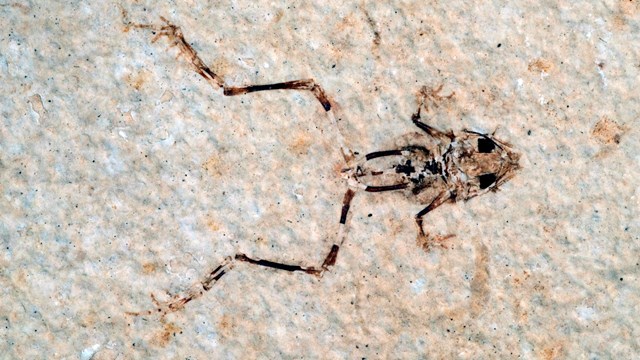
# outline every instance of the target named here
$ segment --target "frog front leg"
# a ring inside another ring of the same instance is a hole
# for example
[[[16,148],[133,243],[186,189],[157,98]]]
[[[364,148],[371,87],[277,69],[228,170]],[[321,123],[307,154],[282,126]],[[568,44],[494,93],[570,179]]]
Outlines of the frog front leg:
[[[446,96],[442,96],[439,94],[442,89],[443,85],[441,85],[435,89],[430,89],[425,86],[421,88],[417,95],[418,109],[412,116],[412,120],[413,124],[437,140],[446,141],[453,140],[454,136],[453,131],[445,132],[438,130],[422,121],[421,120],[421,109],[424,107],[428,112],[430,104],[433,107],[437,107],[439,102],[445,99],[450,99],[456,94],[454,92]]]
[[[417,244],[427,252],[428,252],[435,246],[446,248],[445,242],[456,235],[451,234],[443,235],[433,235],[424,231],[424,221],[423,219],[426,214],[447,202],[455,202],[455,194],[448,190],[441,193],[426,207],[415,215],[415,219],[418,230],[417,240]]]

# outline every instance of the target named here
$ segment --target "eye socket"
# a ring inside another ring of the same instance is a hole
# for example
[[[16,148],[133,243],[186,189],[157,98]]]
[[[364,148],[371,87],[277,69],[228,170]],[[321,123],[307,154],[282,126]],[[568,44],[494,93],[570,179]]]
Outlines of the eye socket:
[[[495,143],[491,140],[486,138],[478,138],[477,142],[478,148],[478,152],[483,153],[491,153],[496,147]]]
[[[492,184],[496,182],[497,178],[495,174],[493,173],[489,173],[487,174],[483,174],[478,176],[480,189],[485,189],[492,185]]]

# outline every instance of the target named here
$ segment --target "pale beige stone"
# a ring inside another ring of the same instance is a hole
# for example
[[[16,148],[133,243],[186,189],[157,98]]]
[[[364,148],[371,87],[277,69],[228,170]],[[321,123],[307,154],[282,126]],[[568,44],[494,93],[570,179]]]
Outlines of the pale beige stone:
[[[640,10],[636,1],[567,2],[360,2],[326,1],[289,3],[264,1],[226,2],[33,2],[0,4],[0,215],[0,355],[11,359],[248,358],[563,359],[627,359],[639,356],[639,171],[638,113]],[[153,43],[151,30],[127,28],[123,14],[132,22],[161,24],[160,15],[181,26],[186,39],[203,61],[229,85],[259,84],[313,78],[326,90],[348,145],[361,154],[383,149],[400,136],[417,130],[411,124],[416,92],[424,85],[457,95],[424,115],[437,128],[494,132],[521,153],[521,172],[499,191],[461,203],[443,205],[424,219],[434,234],[456,234],[445,247],[425,252],[417,244],[413,217],[422,207],[400,195],[357,193],[353,201],[350,232],[334,266],[321,280],[304,274],[280,272],[238,264],[209,291],[169,316],[129,316],[126,312],[152,309],[151,292],[162,301],[193,288],[227,257],[239,252],[261,258],[313,266],[321,262],[335,238],[345,184],[339,175],[343,164],[334,129],[316,99],[308,93],[279,91],[227,97],[198,74],[164,37]]]

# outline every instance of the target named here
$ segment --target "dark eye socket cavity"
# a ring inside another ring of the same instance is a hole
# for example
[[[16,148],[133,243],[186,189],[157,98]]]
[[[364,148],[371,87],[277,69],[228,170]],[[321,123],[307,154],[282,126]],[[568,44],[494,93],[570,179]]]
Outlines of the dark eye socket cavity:
[[[497,179],[496,174],[492,173],[487,173],[489,174],[483,174],[478,176],[479,183],[480,189],[485,189],[495,183]]]
[[[487,138],[481,137],[483,138],[478,138],[477,143],[478,151],[481,153],[491,153],[496,147],[496,143],[491,140]]]

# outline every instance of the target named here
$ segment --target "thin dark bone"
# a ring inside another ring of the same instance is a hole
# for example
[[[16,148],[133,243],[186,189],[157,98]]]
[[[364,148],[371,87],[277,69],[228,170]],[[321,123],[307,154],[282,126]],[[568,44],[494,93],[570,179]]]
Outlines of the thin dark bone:
[[[366,160],[370,160],[375,158],[388,156],[401,155],[402,155],[402,150],[387,150],[385,151],[379,151],[370,153],[365,156]]]
[[[443,192],[426,207],[417,214],[415,218],[418,229],[418,242],[426,251],[430,250],[433,244],[438,245],[444,248],[447,248],[444,241],[454,236],[453,234],[430,236],[424,231],[423,218],[426,214],[448,201],[455,201],[456,197],[456,193],[447,192]]]
[[[443,192],[436,197],[430,204],[415,215],[415,219],[419,230],[420,235],[424,236],[426,235],[424,231],[423,224],[423,218],[426,214],[435,209],[446,202],[454,198],[449,191]]]
[[[152,43],[156,42],[160,37],[165,36],[170,40],[170,47],[177,46],[180,50],[180,55],[184,55],[189,61],[195,69],[198,74],[199,74],[215,87],[219,88],[224,87],[224,80],[218,75],[213,72],[200,58],[197,53],[190,44],[186,41],[180,28],[170,22],[165,18],[161,16],[161,19],[166,25],[138,24],[130,23],[126,26],[145,29],[150,29],[156,32],[156,36],[152,39]]]
[[[364,191],[371,192],[380,192],[398,190],[407,188],[409,184],[407,183],[401,183],[401,184],[382,186],[367,186]]]
[[[324,90],[312,79],[307,79],[259,85],[252,85],[240,87],[234,87],[226,86],[222,77],[214,73],[200,58],[197,53],[185,39],[180,27],[176,26],[163,17],[160,18],[166,25],[140,24],[135,24],[125,20],[127,29],[132,27],[152,30],[157,34],[152,40],[153,43],[163,36],[166,36],[170,43],[170,47],[178,46],[180,50],[180,55],[185,55],[191,63],[197,73],[204,77],[210,84],[216,88],[223,88],[223,94],[227,96],[234,96],[253,92],[271,90],[297,90],[310,91],[321,104],[338,133],[337,138],[345,162],[349,165],[355,158],[353,152],[347,147],[343,136],[338,128],[336,119],[330,111],[332,107],[330,102]],[[123,16],[126,20],[126,14],[123,10]]]
[[[339,246],[335,244],[333,244],[331,249],[329,253],[325,259],[322,265],[322,267],[323,271],[327,271],[329,266],[331,266],[335,265],[337,259],[337,255],[339,250]]]
[[[425,123],[420,120],[420,113],[421,109],[419,107],[417,111],[412,117],[413,124],[417,126],[417,127],[425,132],[429,135],[435,138],[442,139],[446,138],[449,139],[453,139],[454,136],[452,132],[447,133],[440,131]]]
[[[214,282],[214,283],[218,281],[222,276],[226,274],[226,272],[225,271],[221,271],[220,273],[212,277],[211,277],[210,281],[209,279],[206,280],[202,283],[203,287],[205,290],[206,291],[210,290],[212,286],[211,283]]]
[[[341,231],[338,237],[338,244],[333,244],[329,252],[322,263],[320,267],[305,267],[298,265],[285,264],[268,260],[258,259],[254,259],[240,253],[235,256],[235,260],[246,262],[250,264],[281,270],[293,272],[298,271],[321,277],[324,272],[329,270],[329,267],[334,265],[337,261],[337,257],[340,247],[344,243],[346,236],[346,221],[351,202],[356,192],[349,188],[343,197],[343,205],[340,220]]]
[[[346,222],[347,217],[350,206],[350,204],[355,194],[354,190],[348,189],[344,196],[342,209],[341,211],[340,224],[344,225]]]
[[[292,272],[297,271],[302,271],[311,274],[316,274],[317,270],[312,267],[304,267],[297,265],[293,265],[275,262],[267,260],[259,259],[254,259],[240,253],[235,255],[235,260],[241,261],[256,265]]]
[[[438,101],[445,99],[451,99],[455,94],[455,93],[445,96],[438,95],[442,89],[443,85],[441,85],[435,89],[429,89],[423,86],[418,93],[417,98],[419,104],[416,113],[412,115],[412,122],[419,128],[424,131],[429,135],[435,138],[443,140],[446,138],[453,141],[454,135],[452,131],[447,133],[440,131],[432,127],[421,121],[421,110],[424,105],[428,111],[427,101],[430,100],[431,105],[437,106]]]
[[[245,94],[253,92],[272,90],[304,90],[311,91],[322,105],[325,111],[331,111],[331,105],[323,89],[318,85],[317,85],[313,79],[306,79],[304,80],[298,80],[278,83],[259,85],[253,85],[241,87],[230,87],[224,86],[224,95],[229,96],[233,96]]]
[[[291,272],[300,271],[311,275],[320,276],[323,272],[328,270],[328,267],[334,265],[337,258],[337,254],[339,250],[339,245],[333,244],[329,253],[325,258],[320,268],[312,267],[305,267],[298,265],[287,264],[261,259],[254,259],[249,257],[244,254],[236,254],[235,260],[246,262],[250,264],[271,268],[278,270],[282,270]]]
[[[150,315],[154,313],[159,313],[163,319],[168,314],[181,310],[188,303],[202,296],[205,292],[210,290],[215,282],[219,281],[226,273],[225,268],[230,268],[232,267],[228,260],[227,261],[210,272],[206,278],[198,284],[202,287],[196,286],[187,291],[187,294],[181,297],[179,296],[174,296],[171,301],[161,302],[156,298],[154,294],[151,294],[152,301],[156,307],[151,310],[140,312],[126,312],[127,315],[139,316],[146,315]]]
[[[318,100],[327,112],[331,110],[331,104],[322,88],[312,79],[297,80],[270,84],[256,85],[252,85],[240,87],[230,87],[225,85],[222,77],[216,74],[204,63],[190,44],[186,41],[180,27],[173,24],[163,17],[160,18],[166,25],[138,24],[128,23],[127,27],[132,27],[146,29],[150,29],[156,32],[156,35],[151,42],[156,42],[161,36],[166,36],[170,43],[170,47],[177,46],[180,50],[180,54],[185,56],[199,74],[215,87],[219,88],[223,88],[224,95],[229,96],[239,95],[253,92],[269,90],[301,90],[310,91]]]
[[[489,141],[490,141],[495,145],[502,150],[504,150],[504,149],[498,142],[491,138],[486,134],[474,131],[468,130],[462,130],[465,132],[470,134],[474,134],[480,136],[481,136]]]

